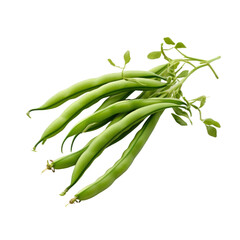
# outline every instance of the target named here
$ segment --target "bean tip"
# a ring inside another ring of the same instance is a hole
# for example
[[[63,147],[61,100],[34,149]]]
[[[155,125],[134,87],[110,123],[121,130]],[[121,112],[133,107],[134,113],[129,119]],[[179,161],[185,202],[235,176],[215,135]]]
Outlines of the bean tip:
[[[67,193],[68,189],[66,189],[61,193],[58,195],[63,196]]]
[[[26,113],[26,114],[31,120],[31,118],[30,114],[31,110]]]
[[[36,152],[36,149],[39,143],[43,142],[43,144],[44,144],[46,140],[43,141],[41,138],[35,145],[33,148],[33,151]]]
[[[61,153],[63,153],[63,150],[64,144],[67,139],[67,136],[63,141],[61,145]]]

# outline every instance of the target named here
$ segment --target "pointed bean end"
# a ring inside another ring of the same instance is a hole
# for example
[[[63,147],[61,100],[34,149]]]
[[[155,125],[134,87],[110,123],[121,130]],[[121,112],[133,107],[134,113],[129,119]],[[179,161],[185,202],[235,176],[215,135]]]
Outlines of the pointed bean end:
[[[68,136],[63,140],[63,141],[61,145],[61,153],[63,153],[63,149],[65,141],[67,140]]]
[[[31,110],[26,113],[26,114],[31,120],[31,118],[30,114]]]
[[[33,148],[33,151],[36,152],[36,149],[39,143],[40,144],[42,141],[43,143],[44,144],[46,140],[44,140],[40,139],[35,145]]]
[[[66,188],[63,192],[58,195],[63,196],[67,193],[68,189]]]

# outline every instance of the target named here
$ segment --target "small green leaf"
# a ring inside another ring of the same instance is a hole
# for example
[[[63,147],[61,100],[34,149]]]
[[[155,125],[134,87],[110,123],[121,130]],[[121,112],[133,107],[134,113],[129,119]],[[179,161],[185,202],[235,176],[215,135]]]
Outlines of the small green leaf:
[[[172,113],[172,115],[175,121],[182,126],[187,126],[187,123],[181,118],[175,114]]]
[[[125,64],[129,63],[131,58],[130,57],[130,52],[128,51],[126,51],[124,55],[124,58]]]
[[[111,59],[108,59],[108,61],[112,66],[116,66]]]
[[[206,96],[202,96],[200,102],[200,108],[204,106],[206,102]]]
[[[156,59],[160,58],[161,54],[161,51],[154,51],[152,52],[151,52],[146,56],[150,59]]]
[[[182,116],[183,116],[187,118],[189,118],[188,113],[179,108],[175,107],[173,109],[176,114]]]
[[[201,96],[195,99],[193,99],[193,103],[199,101],[200,103],[200,104],[199,108],[203,107],[205,105],[206,101],[206,96]]]
[[[206,125],[212,125],[216,127],[220,128],[221,126],[218,122],[210,118],[206,118],[208,119],[204,119],[203,123]]]
[[[175,72],[173,68],[171,67],[172,68],[168,68],[167,71],[168,75],[174,77],[175,77]]]
[[[174,107],[176,108],[173,108],[174,112],[178,115],[181,116],[183,116],[189,119],[189,120],[192,125],[192,122],[187,112],[184,111],[180,108]]]
[[[176,95],[176,98],[179,98],[183,95],[181,90],[180,90],[176,93],[175,97]]]
[[[171,38],[167,37],[165,38],[164,39],[165,43],[169,45],[175,45],[175,44],[172,40]]]
[[[173,64],[173,68],[176,69],[177,69],[177,68],[180,63],[181,62],[175,62],[177,63]]]
[[[190,71],[187,70],[185,70],[181,72],[177,77],[178,78],[180,78],[188,76],[188,72]]]
[[[207,131],[209,135],[213,137],[217,137],[217,129],[214,127],[207,125],[206,124]]]
[[[186,47],[182,42],[178,42],[175,47],[176,48],[186,48]]]

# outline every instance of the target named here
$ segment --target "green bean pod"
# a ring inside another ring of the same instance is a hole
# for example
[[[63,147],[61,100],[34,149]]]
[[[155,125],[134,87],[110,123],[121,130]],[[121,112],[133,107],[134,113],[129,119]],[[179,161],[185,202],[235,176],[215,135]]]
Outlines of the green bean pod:
[[[125,99],[134,92],[132,91],[128,91],[130,92],[125,92],[108,97],[95,112],[96,112],[114,103]],[[101,122],[93,123],[87,130],[87,132],[93,131],[100,128],[106,124],[114,118],[114,116],[110,116],[112,117],[106,118]]]
[[[125,99],[134,92],[132,91],[128,91],[130,92],[124,92],[108,97],[100,106],[95,112],[96,112],[105,108],[112,104]]]
[[[85,109],[89,107],[101,99],[107,96],[111,96],[124,91],[139,90],[143,90],[157,89],[166,86],[166,84],[159,81],[149,79],[139,78],[135,82],[131,81],[121,80],[109,83],[102,86],[97,89],[91,91],[82,96],[82,97],[73,103],[54,121],[50,124],[44,132],[40,140],[36,144],[33,149],[34,151],[39,143],[44,142],[49,138],[54,136],[63,130],[68,123],[78,115]]]
[[[88,128],[85,129],[84,132],[88,132],[99,128],[106,124],[106,123],[110,122],[110,124],[106,127],[108,127],[117,122],[124,117],[127,113],[128,112],[123,112],[125,113],[122,113],[110,116],[109,118],[106,118],[102,121],[94,123],[93,123],[89,126],[88,124]],[[137,99],[144,98],[148,96],[150,91],[143,91],[137,98]],[[72,141],[70,149],[72,152],[73,145],[76,139],[80,133],[75,135]],[[98,107],[98,110],[102,110],[101,105],[99,109]],[[62,146],[63,148],[64,141],[62,144]],[[139,124],[136,124],[136,128],[138,125]],[[106,104],[105,107],[107,107]],[[130,93],[129,91],[128,93]],[[62,147],[61,149],[62,151]],[[113,102],[112,103],[113,105]]]
[[[81,155],[87,148],[93,140],[92,138],[81,150],[75,152],[59,158],[53,161],[47,163],[47,169],[52,170],[59,169],[63,169],[74,166]],[[116,102],[123,100],[133,93],[133,91],[128,91],[130,92],[125,92],[114,95],[107,98],[95,112],[96,112],[103,109],[108,106]],[[101,127],[113,119],[115,119],[107,126],[110,126],[121,119],[127,114],[125,113],[121,114],[116,115],[118,116],[113,116],[101,122],[99,122],[90,126],[87,131],[91,131],[97,129]],[[130,129],[129,130],[122,133],[121,136],[112,142],[111,145],[119,141],[127,135],[141,123],[138,123]],[[150,70],[150,72],[155,72],[153,73],[159,74],[167,68],[168,64],[162,64],[164,65],[157,66],[157,67]],[[143,91],[137,98],[137,99],[142,98],[147,98],[153,92],[151,91]],[[72,150],[73,143],[72,142],[71,149]]]
[[[153,104],[165,102],[166,103],[170,103],[183,104],[182,100],[170,98],[150,98],[148,99],[140,99],[126,100],[115,103],[103,109],[96,112],[82,120],[73,127],[67,135],[62,144],[62,147],[67,138],[68,138],[72,136],[77,135],[83,132],[89,127],[91,127],[93,123],[96,123],[104,121],[104,119],[107,119],[119,113],[131,112],[132,111],[139,108]]]
[[[78,151],[67,155],[59,158],[55,160],[50,163],[47,160],[47,167],[44,171],[47,169],[55,171],[55,169],[62,169],[74,166],[78,160],[79,158],[88,147],[94,139],[93,137],[81,150]],[[133,126],[125,131],[121,131],[123,132],[118,136],[113,138],[106,147],[106,148],[112,145],[121,140],[136,128],[141,122],[138,122]]]
[[[103,191],[113,184],[113,182],[123,174],[130,166],[147,141],[155,127],[163,111],[150,116],[143,126],[137,133],[127,148],[122,155],[120,159],[99,178],[94,182],[81,190],[76,194],[75,194],[74,198],[70,200],[70,203],[74,203],[77,199],[79,201],[86,200],[95,196]]]
[[[121,80],[123,76],[121,71],[117,73],[114,73],[108,74],[95,78],[93,78],[81,81],[71,86],[70,87],[59,92],[53,96],[48,100],[41,106],[39,108],[35,108],[28,111],[28,115],[33,111],[40,110],[44,110],[56,108],[65,102],[71,99],[73,99],[83,94],[99,87],[107,83],[119,80]],[[124,77],[127,78],[155,78],[166,79],[154,73],[149,71],[124,71]]]
[[[167,68],[169,67],[169,63],[165,63],[167,64],[163,64],[155,67],[150,70],[150,72],[154,72],[153,73],[163,76],[164,77],[166,77],[161,74],[164,73]]]
[[[155,113],[167,108],[176,107],[180,107],[180,104],[168,103],[159,103],[140,108],[130,113],[118,122],[106,129],[101,133],[97,136],[87,149],[81,156],[78,160],[73,171],[70,185],[65,189],[61,195],[64,195],[80,178],[91,164],[94,159],[102,153],[102,152],[113,138],[120,135],[122,131],[130,128],[136,124],[136,123],[141,121],[148,116]]]
[[[90,143],[88,144],[80,150],[75,152],[59,158],[54,161],[50,161],[52,162],[50,164],[47,160],[47,167],[46,169],[52,170],[54,171],[56,169],[61,169],[68,168],[75,165],[78,159],[87,148]]]

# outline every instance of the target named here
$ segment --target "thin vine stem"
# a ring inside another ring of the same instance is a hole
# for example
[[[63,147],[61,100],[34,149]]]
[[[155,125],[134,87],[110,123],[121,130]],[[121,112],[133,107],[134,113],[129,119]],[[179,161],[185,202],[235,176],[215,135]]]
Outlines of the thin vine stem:
[[[190,75],[191,75],[197,70],[203,67],[208,66],[209,66],[209,62],[210,63],[217,60],[221,58],[220,56],[217,57],[212,59],[208,61],[207,62],[207,63],[200,65],[196,67],[192,70],[189,72],[188,76],[187,76],[180,81],[180,82],[173,86],[168,90],[169,93],[179,88],[180,88]]]
[[[181,52],[179,49],[175,48],[180,54],[186,58],[187,58],[193,61],[197,61],[205,63],[208,63],[209,68],[211,69],[217,79],[219,78],[215,71],[210,64],[209,61],[197,58],[190,57]]]

